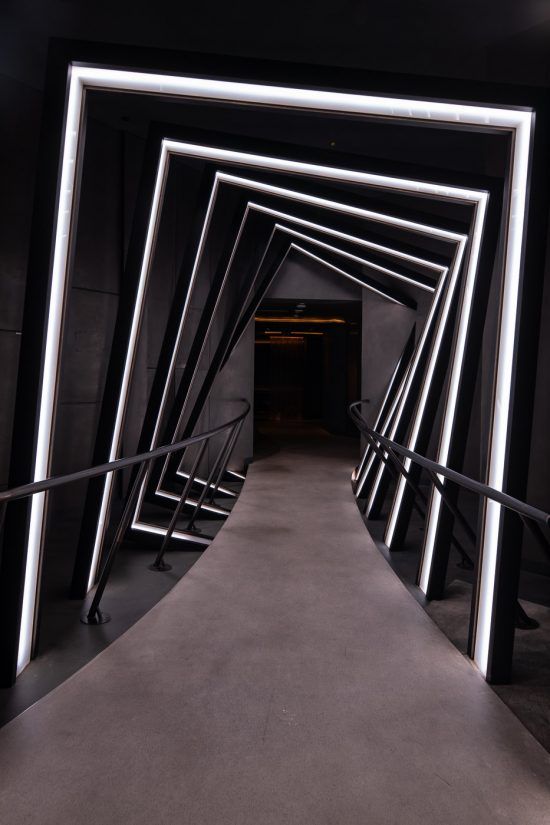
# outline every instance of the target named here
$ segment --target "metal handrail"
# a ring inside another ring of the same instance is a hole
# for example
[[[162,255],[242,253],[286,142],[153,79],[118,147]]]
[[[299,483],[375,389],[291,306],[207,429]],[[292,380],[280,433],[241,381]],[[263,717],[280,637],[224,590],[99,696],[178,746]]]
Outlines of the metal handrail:
[[[164,562],[164,554],[171,539],[180,513],[187,501],[187,495],[192,486],[207,444],[212,437],[227,431],[226,436],[214,462],[207,481],[185,529],[190,533],[197,532],[193,525],[208,493],[213,500],[228,463],[242,425],[251,408],[249,401],[241,399],[245,406],[244,410],[236,417],[207,431],[155,449],[129,457],[114,460],[83,470],[22,485],[0,493],[0,532],[3,526],[8,502],[45,492],[74,482],[93,478],[127,468],[140,465],[129,493],[111,545],[106,555],[91,604],[81,617],[81,621],[87,624],[98,625],[109,621],[110,616],[98,609],[118,550],[129,526],[140,489],[146,485],[152,463],[157,459],[200,443],[201,447],[177,504],[162,545],[150,569],[159,572],[170,570],[171,566]]]
[[[244,419],[250,410],[250,403],[244,399],[240,399],[247,407],[240,415],[231,420],[208,431],[159,448],[132,456],[114,460],[83,470],[59,476],[55,476],[42,480],[25,484],[5,491],[0,492],[0,504],[29,496],[74,482],[100,476],[108,472],[126,468],[176,452],[194,444],[214,436],[237,424]]]
[[[370,428],[357,408],[365,402],[361,400],[353,403],[349,406],[349,414],[359,430],[365,434],[374,448],[374,442],[410,460],[434,474],[442,476],[464,488],[495,501],[505,507],[514,511],[524,518],[530,519],[546,526],[550,526],[550,514],[503,492],[482,483],[414,452]]]
[[[405,482],[415,494],[411,505],[426,519],[426,512],[418,502],[417,496],[426,508],[429,500],[398,456],[404,457],[417,464],[428,472],[429,477],[441,496],[443,503],[457,519],[463,527],[469,540],[475,545],[476,534],[454,500],[450,498],[441,477],[463,488],[492,500],[517,513],[547,559],[550,560],[550,544],[540,525],[548,527],[550,523],[550,514],[545,512],[522,501],[431,460],[405,447],[381,434],[369,427],[358,408],[367,400],[353,402],[349,407],[349,414],[357,428],[366,436],[369,444],[378,457],[395,477],[403,476]],[[516,627],[532,629],[538,627],[539,623],[527,615],[520,603],[516,599],[515,612]],[[474,563],[454,534],[451,534],[450,540],[460,553],[462,560],[459,566],[468,569],[474,569]]]

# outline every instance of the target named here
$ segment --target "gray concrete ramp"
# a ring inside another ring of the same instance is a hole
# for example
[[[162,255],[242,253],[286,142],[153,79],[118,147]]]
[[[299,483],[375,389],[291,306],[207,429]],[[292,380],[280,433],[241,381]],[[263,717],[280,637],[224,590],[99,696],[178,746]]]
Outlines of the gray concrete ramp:
[[[366,532],[350,489],[351,457],[329,440],[312,454],[291,447],[254,464],[228,523],[187,576],[144,618],[81,671],[0,731],[0,821],[6,825],[65,825],[127,823],[134,825],[379,825],[481,825],[550,823],[550,757],[429,619],[379,554]]]

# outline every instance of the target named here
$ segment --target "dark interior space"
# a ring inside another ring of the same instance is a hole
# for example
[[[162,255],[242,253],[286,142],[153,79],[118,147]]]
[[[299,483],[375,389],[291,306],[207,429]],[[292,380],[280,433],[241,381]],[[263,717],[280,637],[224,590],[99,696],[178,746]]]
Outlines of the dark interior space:
[[[255,320],[254,391],[255,431],[257,436],[298,429],[305,437],[307,433],[322,430],[329,434],[357,438],[358,434],[347,413],[348,405],[359,397],[361,380],[361,301],[328,301],[304,299],[294,301],[278,301],[266,302],[259,307]]]

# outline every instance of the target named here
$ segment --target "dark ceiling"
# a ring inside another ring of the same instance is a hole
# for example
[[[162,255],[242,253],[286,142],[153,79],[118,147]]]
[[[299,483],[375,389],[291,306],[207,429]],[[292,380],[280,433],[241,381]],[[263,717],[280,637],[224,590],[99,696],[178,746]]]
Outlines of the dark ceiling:
[[[397,0],[377,4],[366,0],[341,0],[337,3],[297,3],[284,0],[270,4],[247,0],[230,3],[219,1],[158,4],[145,0],[114,2],[110,0],[5,0],[1,14],[0,72],[36,86],[42,85],[49,36],[211,53],[387,71],[550,86],[550,0]]]

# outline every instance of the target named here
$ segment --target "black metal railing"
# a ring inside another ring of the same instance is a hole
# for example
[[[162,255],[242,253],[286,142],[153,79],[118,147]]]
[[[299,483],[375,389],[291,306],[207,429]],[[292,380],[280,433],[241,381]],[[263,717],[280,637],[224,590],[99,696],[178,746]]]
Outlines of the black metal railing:
[[[426,471],[431,481],[440,494],[443,503],[462,526],[470,542],[475,546],[476,534],[466,518],[449,495],[448,489],[441,480],[440,476],[463,489],[496,502],[517,514],[533,537],[546,559],[550,562],[550,543],[542,529],[550,527],[550,514],[496,489],[431,460],[405,447],[381,434],[369,427],[360,410],[361,405],[369,402],[361,400],[353,403],[349,406],[349,413],[352,420],[361,433],[365,436],[368,445],[396,480],[402,476],[413,493],[412,505],[424,520],[426,517],[428,498],[411,472],[405,466],[403,459],[408,459]],[[472,560],[460,542],[452,535],[451,541],[461,555],[461,566],[471,570],[474,566]],[[517,625],[523,627],[534,627],[538,624],[527,616],[518,601],[516,608]]]
[[[164,556],[183,508],[193,485],[207,446],[214,437],[225,433],[225,437],[213,460],[209,474],[183,531],[192,534],[201,509],[205,503],[213,501],[230,459],[244,421],[250,410],[250,402],[243,400],[244,409],[238,416],[210,430],[146,452],[104,463],[87,469],[26,484],[0,493],[0,535],[2,531],[8,504],[13,501],[49,491],[79,481],[87,480],[133,467],[138,468],[134,478],[112,541],[104,559],[92,601],[80,619],[87,624],[102,624],[109,620],[109,616],[100,610],[100,604],[118,550],[128,529],[140,490],[146,484],[153,464],[157,459],[189,449],[197,444],[199,448],[181,494],[177,500],[174,512],[160,548],[150,569],[157,571],[169,570],[170,566],[164,562]]]

